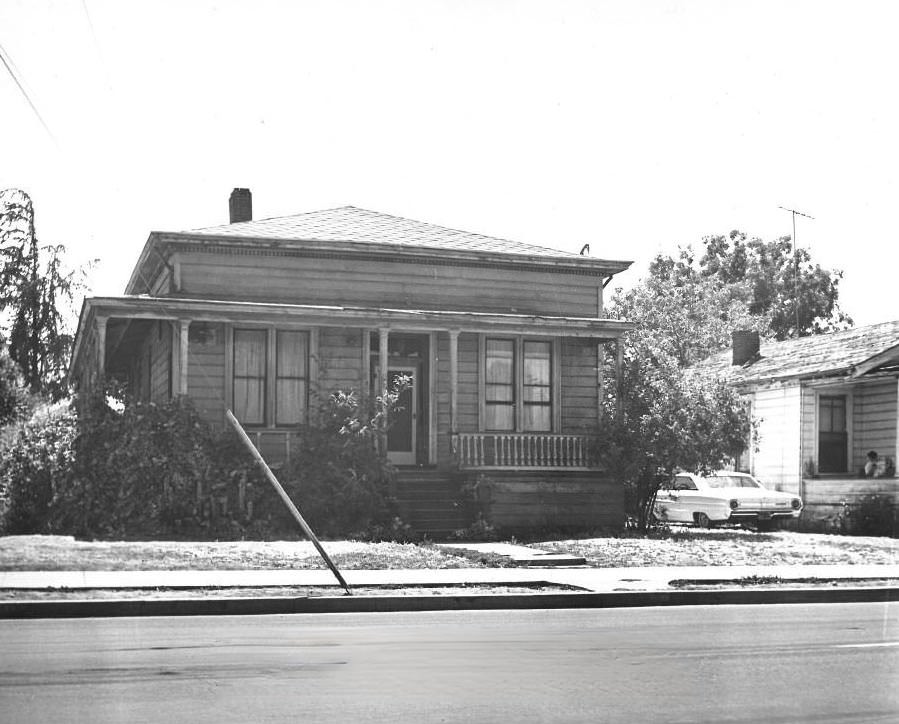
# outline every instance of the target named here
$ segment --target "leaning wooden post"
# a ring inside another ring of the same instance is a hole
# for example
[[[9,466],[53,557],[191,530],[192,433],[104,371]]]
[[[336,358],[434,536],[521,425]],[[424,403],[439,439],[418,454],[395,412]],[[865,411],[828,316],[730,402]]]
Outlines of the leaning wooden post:
[[[316,536],[275,476],[230,409],[225,411],[227,418],[264,472],[267,478],[301,527],[305,534],[314,545],[319,553],[348,595],[352,595],[348,585],[324,549]]]

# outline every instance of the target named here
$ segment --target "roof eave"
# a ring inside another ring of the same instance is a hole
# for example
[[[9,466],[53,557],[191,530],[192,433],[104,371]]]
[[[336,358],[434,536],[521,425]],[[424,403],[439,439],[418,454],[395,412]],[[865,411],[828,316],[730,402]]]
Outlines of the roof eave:
[[[577,256],[546,256],[508,252],[501,252],[452,249],[375,242],[327,241],[297,237],[293,238],[275,238],[260,236],[236,236],[224,234],[200,234],[192,232],[153,232],[167,242],[178,244],[191,244],[258,248],[263,247],[296,250],[354,253],[368,255],[386,254],[417,258],[426,258],[438,255],[443,259],[481,263],[533,265],[539,267],[567,268],[581,270],[593,270],[599,275],[610,276],[625,271],[632,265],[632,261],[611,260]]]

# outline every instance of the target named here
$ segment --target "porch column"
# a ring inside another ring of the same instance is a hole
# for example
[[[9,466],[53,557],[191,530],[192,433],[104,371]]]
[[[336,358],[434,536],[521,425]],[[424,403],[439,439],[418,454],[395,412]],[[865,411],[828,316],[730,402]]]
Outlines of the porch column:
[[[621,338],[616,339],[616,386],[617,390],[616,409],[616,413],[617,419],[621,419],[623,415],[623,346]]]
[[[597,363],[596,367],[597,381],[597,422],[601,425],[603,421],[603,403],[605,391],[604,382],[605,344],[604,340],[597,343]]]
[[[449,337],[450,386],[450,428],[451,434],[455,435],[458,431],[457,427],[458,415],[457,407],[458,399],[458,344],[459,330],[449,330]]]
[[[189,354],[189,330],[190,320],[181,319],[179,323],[179,377],[178,394],[186,396],[188,393],[188,376]]]
[[[363,398],[369,398],[370,394],[371,358],[371,347],[370,330],[367,328],[362,328],[361,351],[362,361],[360,387]]]
[[[895,475],[899,476],[899,378],[897,378],[897,399],[896,422],[896,440],[894,461]]]
[[[437,465],[437,379],[439,359],[438,354],[438,339],[437,332],[431,331],[429,335],[428,380],[428,464]]]
[[[96,366],[98,374],[98,382],[103,385],[103,380],[105,376],[106,338],[107,322],[109,318],[97,316],[95,319],[97,354]]]
[[[379,328],[379,367],[377,380],[378,384],[377,395],[383,395],[387,389],[389,383],[388,376],[389,352],[388,354],[389,332],[389,328]]]

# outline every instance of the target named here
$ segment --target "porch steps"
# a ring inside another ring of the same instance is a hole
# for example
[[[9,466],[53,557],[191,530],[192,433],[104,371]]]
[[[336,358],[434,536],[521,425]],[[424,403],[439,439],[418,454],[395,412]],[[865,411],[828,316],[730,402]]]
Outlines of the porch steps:
[[[454,531],[468,526],[472,523],[460,501],[460,480],[444,472],[427,468],[399,468],[396,477],[396,493],[402,519],[417,531],[436,539],[446,538]]]

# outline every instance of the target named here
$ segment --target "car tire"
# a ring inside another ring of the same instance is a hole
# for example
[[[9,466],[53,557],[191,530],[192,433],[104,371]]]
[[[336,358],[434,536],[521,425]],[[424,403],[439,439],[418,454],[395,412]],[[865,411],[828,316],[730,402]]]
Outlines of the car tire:
[[[712,527],[711,521],[708,515],[702,512],[694,513],[694,522],[697,528],[708,529]]]

